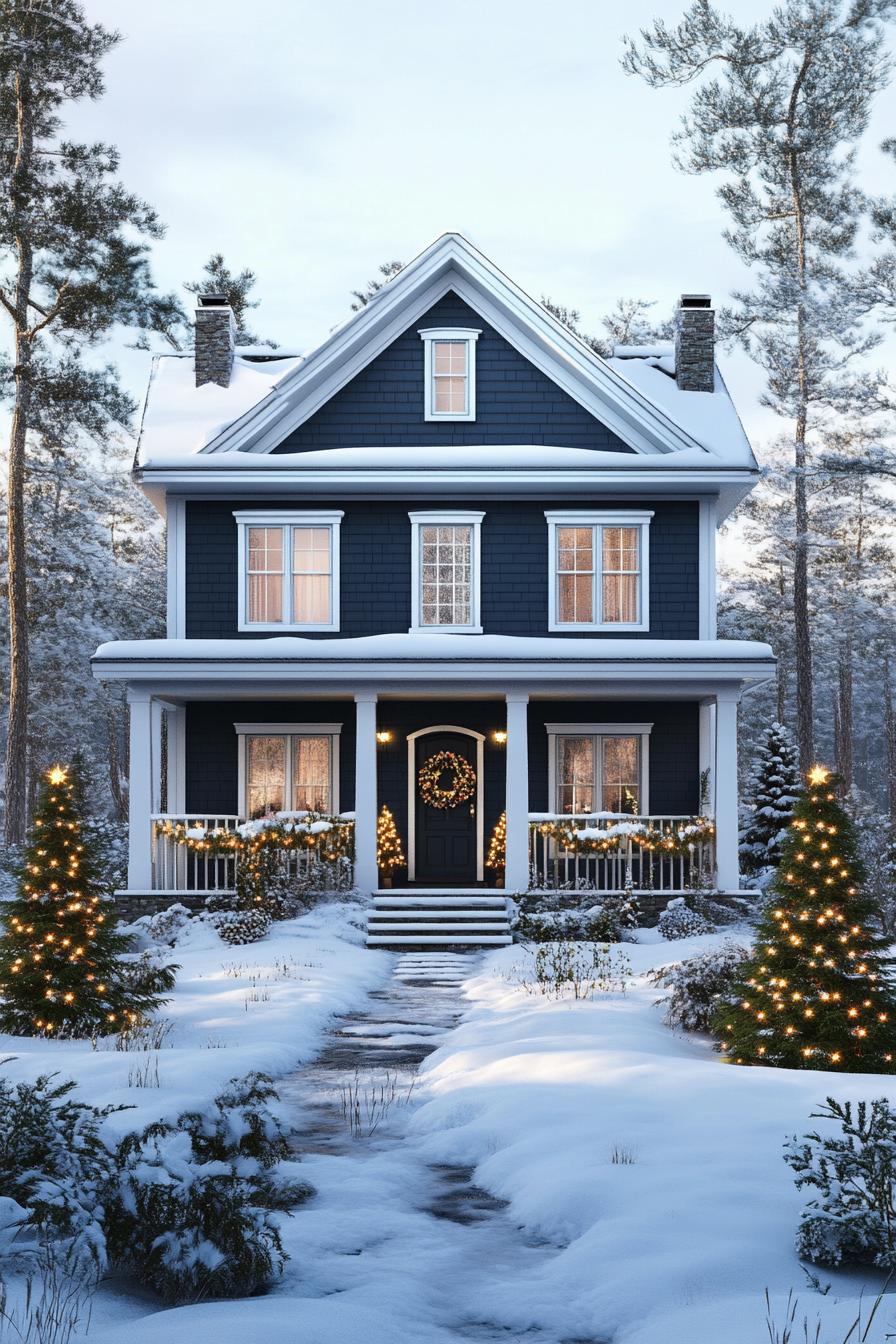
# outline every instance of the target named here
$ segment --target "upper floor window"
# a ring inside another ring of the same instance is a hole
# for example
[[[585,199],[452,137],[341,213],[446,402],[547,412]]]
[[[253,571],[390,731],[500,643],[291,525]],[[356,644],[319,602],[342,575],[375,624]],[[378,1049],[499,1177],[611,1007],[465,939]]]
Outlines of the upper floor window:
[[[475,358],[479,330],[456,328],[422,329],[419,333],[424,342],[424,414],[426,420],[472,421],[476,419]]]
[[[411,513],[412,537],[412,629],[433,628],[448,632],[481,633],[479,606],[480,528],[483,512],[463,512],[455,513]]]
[[[649,630],[648,589],[648,548],[650,512],[591,513],[550,512],[545,515],[548,522],[550,566],[549,629],[644,631]]]
[[[343,512],[239,513],[235,514],[239,537],[239,630],[337,631],[339,627],[339,527]]]
[[[294,811],[334,812],[338,810],[338,748],[341,724],[239,724],[235,725],[239,747],[239,806],[243,815],[253,819]]]

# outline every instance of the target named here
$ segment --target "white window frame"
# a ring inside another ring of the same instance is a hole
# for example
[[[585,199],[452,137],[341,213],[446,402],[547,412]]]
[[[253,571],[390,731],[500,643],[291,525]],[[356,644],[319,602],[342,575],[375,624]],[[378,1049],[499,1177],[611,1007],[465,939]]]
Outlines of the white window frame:
[[[290,739],[303,736],[326,737],[330,738],[331,814],[338,815],[340,810],[339,787],[339,744],[343,723],[248,723],[238,722],[233,725],[238,738],[238,814],[243,817],[248,817],[247,777],[246,764],[247,760],[246,741],[247,737],[277,737]],[[292,796],[293,751],[291,742],[287,742],[285,757],[284,799],[291,800]],[[292,811],[292,807],[286,807],[284,811]]]
[[[473,422],[476,418],[476,343],[482,331],[475,329],[450,327],[419,329],[418,333],[424,343],[424,420],[431,421]],[[466,409],[462,412],[438,412],[435,408],[434,388],[435,380],[433,349],[436,341],[447,341],[464,344],[466,353]]]
[[[649,744],[653,723],[547,723],[545,727],[548,737],[548,794],[551,810],[559,816],[558,775],[558,740],[563,737],[607,737],[636,736],[640,738],[639,759],[639,815],[649,815]],[[595,796],[602,793],[602,779],[596,779],[594,783]],[[602,761],[602,753],[594,759]],[[594,810],[598,812],[604,810],[600,807]],[[598,764],[598,772],[603,766]]]
[[[238,631],[243,632],[337,632],[340,627],[340,526],[344,511],[238,511],[233,513],[238,529]],[[330,531],[330,621],[326,623],[299,623],[287,619],[292,610],[293,584],[291,530],[293,526],[327,527]],[[282,620],[277,622],[251,622],[247,619],[248,597],[248,540],[250,527],[261,527],[290,529],[283,546],[284,562],[282,593]]]
[[[649,541],[650,523],[654,515],[652,511],[605,511],[593,512],[545,511],[548,528],[549,574],[549,630],[553,632],[571,631],[632,632],[649,632]],[[558,596],[557,529],[562,526],[591,527],[596,534],[594,538],[593,611],[602,617],[603,591],[603,552],[602,529],[606,527],[637,527],[640,531],[640,569],[638,591],[639,620],[633,623],[605,622],[600,618],[591,622],[561,622],[558,618]]]
[[[412,530],[411,546],[412,558],[412,612],[409,633],[423,632],[430,633],[482,633],[480,604],[481,523],[485,513],[475,511],[428,512],[409,512]],[[423,526],[471,526],[471,566],[470,623],[466,625],[423,625],[422,620],[422,553],[419,530]]]

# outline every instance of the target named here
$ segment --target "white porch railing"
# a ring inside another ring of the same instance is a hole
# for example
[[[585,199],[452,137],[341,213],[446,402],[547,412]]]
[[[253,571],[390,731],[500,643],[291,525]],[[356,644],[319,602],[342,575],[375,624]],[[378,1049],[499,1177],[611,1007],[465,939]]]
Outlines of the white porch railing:
[[[238,858],[236,852],[215,853],[189,847],[164,830],[158,823],[181,824],[197,832],[234,831],[248,819],[235,815],[160,814],[151,815],[152,855],[152,890],[169,893],[202,894],[234,891]],[[326,831],[312,844],[279,850],[279,860],[284,874],[299,881],[310,879],[312,871],[324,887],[340,885],[334,878],[328,879],[326,871],[334,866],[326,861],[328,838]],[[334,820],[334,825],[353,829],[354,819],[347,815]]]
[[[587,828],[605,829],[616,822],[642,824],[654,832],[677,834],[694,824],[694,817],[666,815],[635,816],[628,814],[608,815],[580,814],[555,817],[549,814],[531,814],[529,826],[530,889],[590,889],[606,892],[621,892],[629,880],[636,891],[673,894],[715,884],[715,835],[700,839],[674,852],[642,846],[636,837],[622,836],[606,849],[567,848],[551,834],[553,824],[559,822],[579,830]]]

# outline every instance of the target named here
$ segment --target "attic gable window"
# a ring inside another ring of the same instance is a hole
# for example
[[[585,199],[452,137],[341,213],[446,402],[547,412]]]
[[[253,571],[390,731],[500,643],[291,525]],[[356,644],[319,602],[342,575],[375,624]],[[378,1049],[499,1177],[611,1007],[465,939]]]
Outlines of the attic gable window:
[[[424,343],[424,417],[426,421],[474,421],[476,417],[475,366],[476,344],[481,331],[461,328],[420,329],[419,334]]]
[[[242,631],[279,631],[326,632],[339,630],[339,527],[343,514],[339,512],[235,512],[238,530],[238,628]]]
[[[601,513],[550,512],[545,514],[548,523],[550,579],[549,596],[549,630],[644,632],[649,631],[649,526],[652,512],[621,512]]]

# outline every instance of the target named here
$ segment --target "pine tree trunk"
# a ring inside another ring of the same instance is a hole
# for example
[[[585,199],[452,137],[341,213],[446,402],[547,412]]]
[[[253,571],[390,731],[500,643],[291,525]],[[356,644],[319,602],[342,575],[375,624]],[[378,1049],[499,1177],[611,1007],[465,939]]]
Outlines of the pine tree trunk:
[[[20,72],[16,79],[17,109],[17,151],[12,177],[12,194],[16,217],[15,238],[17,265],[15,288],[15,399],[10,438],[7,493],[7,589],[9,632],[9,695],[5,775],[5,843],[22,844],[27,822],[27,739],[29,672],[29,648],[24,485],[26,440],[32,396],[32,339],[29,329],[29,303],[33,272],[33,252],[28,232],[27,183],[33,151],[33,134],[30,93],[26,74]]]
[[[851,640],[847,640],[839,651],[838,663],[837,719],[839,730],[838,734],[837,761],[838,773],[842,776],[844,793],[848,793],[853,784],[854,774],[853,701],[853,654]]]
[[[793,595],[795,647],[796,733],[802,771],[808,770],[813,758],[813,699],[811,634],[809,614],[808,573],[809,523],[806,475],[806,440],[809,398],[809,375],[807,353],[806,308],[807,276],[806,237],[801,174],[797,153],[799,97],[812,60],[812,53],[807,51],[793,85],[789,102],[787,129],[789,144],[790,181],[795,234],[797,298],[796,397],[794,508],[795,515],[794,591]]]
[[[883,671],[884,705],[884,723],[886,743],[887,778],[889,812],[892,825],[896,828],[896,711],[894,707],[891,672],[889,659],[885,659]]]

